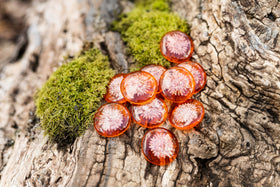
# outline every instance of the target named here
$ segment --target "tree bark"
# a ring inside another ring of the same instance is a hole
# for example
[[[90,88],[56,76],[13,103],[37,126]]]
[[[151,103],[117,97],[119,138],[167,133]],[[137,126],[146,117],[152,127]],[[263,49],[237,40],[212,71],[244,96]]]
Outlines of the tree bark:
[[[65,150],[58,149],[56,144],[50,143],[40,128],[38,120],[34,114],[35,108],[33,96],[56,68],[60,66],[64,56],[75,56],[82,48],[85,41],[91,41],[110,57],[113,67],[120,71],[127,71],[132,58],[126,54],[125,47],[119,34],[108,30],[110,24],[121,11],[127,11],[133,6],[129,1],[107,0],[72,0],[64,1],[51,0],[25,2],[30,6],[16,6],[20,10],[28,8],[24,13],[26,29],[21,36],[25,42],[15,44],[10,53],[3,53],[5,57],[1,58],[0,101],[0,123],[1,179],[0,186],[176,186],[280,186],[280,154],[280,119],[279,115],[280,105],[280,2],[276,0],[206,0],[172,0],[172,10],[188,21],[191,26],[191,36],[194,41],[194,50],[193,60],[198,62],[205,68],[207,75],[207,84],[205,89],[195,97],[205,105],[205,118],[197,129],[189,131],[174,130],[167,122],[163,126],[172,130],[180,142],[180,150],[177,159],[168,166],[155,166],[146,161],[141,152],[141,142],[145,129],[133,124],[124,135],[114,138],[103,138],[96,133],[93,127],[89,128],[82,137],[77,138],[74,144]],[[11,2],[3,1],[6,5]]]

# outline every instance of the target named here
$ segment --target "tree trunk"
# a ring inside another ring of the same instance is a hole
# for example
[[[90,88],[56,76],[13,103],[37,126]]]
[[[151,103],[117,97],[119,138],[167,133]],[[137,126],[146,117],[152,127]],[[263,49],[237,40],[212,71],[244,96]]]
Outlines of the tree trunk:
[[[203,103],[206,111],[204,119],[197,129],[189,131],[172,130],[179,140],[180,150],[177,159],[168,166],[155,166],[146,161],[141,152],[141,139],[146,129],[133,124],[126,133],[117,138],[103,138],[96,133],[93,127],[89,128],[82,137],[77,138],[74,144],[66,150],[60,150],[45,137],[34,114],[35,108],[33,96],[36,90],[41,87],[51,74],[60,64],[65,56],[74,56],[80,51],[86,41],[91,41],[109,56],[114,67],[118,69],[127,69],[130,59],[127,55],[119,34],[108,31],[109,25],[121,11],[128,11],[133,4],[124,0],[70,0],[64,1],[51,0],[47,1],[2,1],[0,7],[10,14],[19,15],[14,20],[26,19],[20,28],[7,26],[8,22],[0,23],[8,35],[0,35],[7,38],[15,31],[23,33],[17,42],[12,43],[9,52],[2,52],[0,60],[1,73],[0,86],[0,123],[1,179],[0,186],[172,186],[280,186],[280,154],[280,119],[279,115],[280,105],[280,2],[276,0],[209,0],[205,1],[172,0],[172,10],[188,21],[191,26],[191,36],[194,41],[195,52],[192,59],[198,62],[205,68],[207,75],[207,86],[196,98]],[[167,123],[163,126],[170,129]]]

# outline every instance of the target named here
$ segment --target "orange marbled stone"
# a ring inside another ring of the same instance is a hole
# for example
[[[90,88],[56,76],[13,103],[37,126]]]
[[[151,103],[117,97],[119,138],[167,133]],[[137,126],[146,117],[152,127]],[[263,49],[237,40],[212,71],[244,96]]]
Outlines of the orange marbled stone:
[[[104,96],[104,99],[108,102],[115,102],[122,103],[126,102],[126,101],[123,96],[121,92],[120,85],[123,79],[123,78],[127,75],[122,73],[114,76],[110,81],[107,88],[107,92]]]
[[[157,81],[158,86],[159,85],[159,81],[161,76],[166,70],[166,68],[160,65],[148,65],[140,69],[140,71],[144,71],[149,73],[154,76]],[[158,91],[159,93],[159,88]]]
[[[191,129],[192,128],[199,124],[202,120],[204,116],[205,111],[203,106],[202,103],[197,100],[193,99],[191,99],[174,107],[169,116],[169,121],[172,126],[178,129],[183,130]]]
[[[198,93],[200,91],[205,87],[206,83],[206,74],[204,68],[199,64],[195,62],[189,61],[185,62],[184,62],[177,65],[179,67],[185,68],[186,70],[191,71],[189,72],[193,75],[195,82],[195,87],[194,94]]]
[[[146,104],[142,105],[132,105],[131,107],[131,111],[132,119],[138,124],[143,127],[148,128],[154,128],[159,126],[164,123],[167,118],[168,114],[168,109],[166,104],[162,99],[156,98],[150,102]]]
[[[113,137],[118,136],[122,134],[129,128],[131,121],[131,115],[128,109],[124,106],[118,103],[109,103],[100,107],[96,113],[94,117],[94,127],[99,134],[106,137]]]
[[[166,99],[176,103],[180,103],[185,101],[190,98],[193,94],[195,87],[195,82],[193,77],[191,73],[183,68],[179,67],[174,67],[170,68],[162,74],[160,81],[160,89],[161,93]]]
[[[179,31],[170,31],[163,36],[160,43],[160,49],[161,53],[167,60],[171,62],[178,63],[184,62],[189,59],[190,59],[194,49],[192,39],[186,33]]]
[[[142,139],[142,141],[141,146],[142,152],[146,160],[147,160],[151,163],[159,166],[166,165],[170,163],[175,160],[178,154],[179,150],[179,146],[178,141],[174,134],[170,131],[164,128],[157,128],[151,129],[147,131]]]
[[[149,102],[154,99],[157,93],[158,88],[156,80],[151,74],[143,71],[137,71],[129,74],[125,77],[121,83],[121,91],[123,95],[126,100],[127,101],[133,104],[144,104]]]

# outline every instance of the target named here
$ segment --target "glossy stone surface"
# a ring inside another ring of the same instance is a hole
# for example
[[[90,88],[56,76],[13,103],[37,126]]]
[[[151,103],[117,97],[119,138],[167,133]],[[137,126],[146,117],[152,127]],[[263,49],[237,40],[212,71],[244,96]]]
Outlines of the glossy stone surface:
[[[99,134],[106,137],[113,137],[118,136],[122,134],[127,130],[130,125],[131,120],[131,116],[129,110],[124,106],[118,103],[109,103],[100,107],[95,115],[94,120],[94,127]]]
[[[167,106],[163,100],[158,98],[155,98],[150,102],[146,104],[142,105],[132,105],[131,107],[131,111],[132,119],[138,124],[143,127],[148,128],[154,128],[160,126],[166,119],[168,115],[168,110]]]
[[[154,76],[157,81],[158,86],[159,85],[159,81],[161,76],[166,70],[166,68],[160,65],[149,65],[144,67],[140,70],[143,71],[144,71],[149,73]],[[159,92],[159,89],[158,90]]]
[[[160,43],[160,47],[161,53],[167,60],[171,62],[178,63],[184,62],[190,58],[193,52],[193,43],[191,38],[186,33],[179,31],[170,31],[163,36]]]
[[[129,74],[124,78],[121,84],[121,91],[123,95],[126,100],[127,101],[133,104],[144,104],[149,102],[154,99],[157,93],[158,88],[156,80],[151,74],[143,71],[137,71]]]
[[[193,99],[191,99],[186,102],[178,105],[174,107],[174,108],[171,112],[169,117],[169,121],[173,127],[174,127],[181,130],[185,130],[190,129],[194,127],[199,124],[202,120],[204,116],[204,113],[205,111],[203,106],[202,103],[197,100]]]
[[[146,132],[142,140],[141,148],[145,158],[151,163],[156,165],[160,165],[160,166],[169,164],[170,163],[175,160],[178,154],[179,150],[179,146],[178,141],[174,134],[170,131],[166,129],[162,128],[154,128]]]
[[[185,101],[190,98],[193,94],[195,86],[195,82],[193,77],[191,73],[183,68],[177,67],[173,67],[171,68],[170,68],[162,74],[160,81],[160,90],[162,95],[167,99],[171,101],[176,103],[180,103]]]
[[[184,62],[177,65],[179,67],[185,68],[186,70],[191,71],[189,72],[193,75],[195,82],[195,87],[194,94],[198,93],[200,91],[205,87],[206,83],[206,74],[204,68],[199,64],[195,62],[189,61],[188,62]]]
[[[127,74],[117,74],[111,79],[108,85],[107,92],[104,97],[104,99],[108,102],[115,102],[122,103],[126,102],[126,101],[123,96],[121,92],[120,85],[123,79],[126,75]]]

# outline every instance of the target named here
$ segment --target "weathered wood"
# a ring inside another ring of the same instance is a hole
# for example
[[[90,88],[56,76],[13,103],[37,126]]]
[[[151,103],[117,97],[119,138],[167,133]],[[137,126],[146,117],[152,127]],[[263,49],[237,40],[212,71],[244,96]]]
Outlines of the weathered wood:
[[[130,57],[126,56],[124,46],[118,33],[108,32],[108,25],[121,10],[132,6],[128,1],[107,0],[79,1],[74,0],[62,1],[49,0],[45,2],[33,1],[26,13],[27,37],[28,44],[23,56],[15,62],[7,64],[1,71],[1,95],[0,102],[1,174],[0,186],[156,186],[250,186],[279,186],[280,158],[279,154],[280,142],[280,119],[279,115],[280,105],[280,3],[276,0],[246,0],[226,1],[210,0],[206,1],[172,0],[172,9],[191,24],[191,35],[194,40],[195,52],[193,59],[201,64],[207,72],[207,87],[196,97],[204,104],[206,112],[205,118],[198,128],[189,132],[172,129],[180,143],[180,151],[176,160],[168,166],[161,167],[148,164],[141,153],[140,145],[145,129],[133,124],[128,132],[117,138],[101,138],[92,127],[70,147],[66,150],[59,150],[56,145],[49,143],[39,128],[39,123],[33,113],[35,109],[33,94],[47,79],[50,74],[61,64],[64,56],[73,56],[80,51],[85,41],[93,41],[103,52],[108,54],[115,68],[121,71],[126,70]],[[13,140],[13,147],[8,144]],[[163,126],[170,129],[167,123]]]

